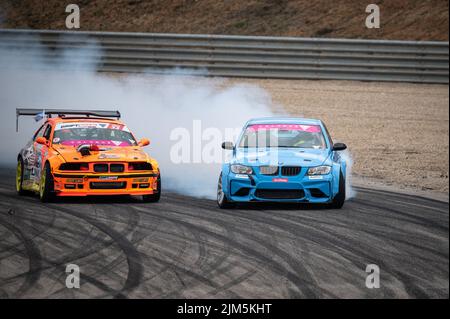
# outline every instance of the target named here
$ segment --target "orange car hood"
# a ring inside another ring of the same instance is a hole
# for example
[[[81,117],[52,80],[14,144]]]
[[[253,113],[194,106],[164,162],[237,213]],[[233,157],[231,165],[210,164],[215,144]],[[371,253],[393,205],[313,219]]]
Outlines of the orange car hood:
[[[149,159],[146,153],[142,151],[140,147],[135,146],[125,147],[101,147],[102,151],[95,152],[91,152],[91,155],[84,156],[79,152],[77,152],[76,148],[71,146],[57,145],[53,145],[53,148],[63,157],[66,162],[78,161],[85,162],[92,162],[131,161],[145,161]]]

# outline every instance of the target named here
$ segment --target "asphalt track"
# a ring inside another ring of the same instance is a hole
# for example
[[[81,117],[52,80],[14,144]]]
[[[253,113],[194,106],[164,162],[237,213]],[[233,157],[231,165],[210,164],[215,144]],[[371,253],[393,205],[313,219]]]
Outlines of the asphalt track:
[[[348,201],[342,210],[332,210],[319,207],[262,205],[240,207],[234,210],[219,210],[213,201],[165,193],[159,204],[142,203],[136,198],[109,198],[67,199],[44,205],[34,196],[20,197],[15,193],[13,171],[1,170],[0,178],[0,298],[354,298],[449,298],[449,204],[443,202],[412,196],[358,188],[356,198]],[[81,271],[81,289],[68,289],[65,285],[67,264],[77,264]],[[381,270],[380,289],[368,289],[365,285],[367,264],[377,264]]]

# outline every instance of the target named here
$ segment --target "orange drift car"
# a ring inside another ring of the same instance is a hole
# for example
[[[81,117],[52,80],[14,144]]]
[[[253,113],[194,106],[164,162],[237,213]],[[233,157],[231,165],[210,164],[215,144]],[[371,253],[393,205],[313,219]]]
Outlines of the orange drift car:
[[[46,118],[45,123],[37,130],[32,139],[21,151],[18,156],[16,186],[18,193],[23,194],[28,191],[38,193],[42,201],[49,201],[56,196],[118,195],[141,195],[144,201],[155,202],[160,199],[161,187],[161,180],[158,163],[143,151],[142,147],[150,144],[146,138],[138,142],[125,124],[119,121],[120,115],[118,111],[39,110],[33,109],[16,109],[16,124],[20,115],[34,116],[36,120]]]

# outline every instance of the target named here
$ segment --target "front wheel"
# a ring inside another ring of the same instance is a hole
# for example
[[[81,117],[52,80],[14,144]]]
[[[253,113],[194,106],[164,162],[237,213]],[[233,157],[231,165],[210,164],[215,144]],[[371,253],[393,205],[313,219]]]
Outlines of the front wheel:
[[[343,206],[345,202],[346,192],[346,186],[345,179],[342,173],[343,172],[340,172],[339,181],[339,190],[335,197],[334,197],[332,203],[331,201],[330,207],[336,209],[341,209]]]
[[[47,162],[45,165],[44,169],[41,173],[41,177],[40,181],[39,192],[40,200],[43,202],[51,202],[54,198],[54,182],[53,177],[51,171],[50,164]]]
[[[220,209],[226,209],[233,208],[235,205],[235,203],[229,201],[223,189],[222,178],[222,172],[219,177],[218,185],[217,190],[217,203]]]
[[[148,202],[150,203],[157,202],[160,200],[161,192],[161,177],[162,176],[158,175],[157,180],[157,188],[155,193],[148,195],[143,195],[142,198],[144,202]]]

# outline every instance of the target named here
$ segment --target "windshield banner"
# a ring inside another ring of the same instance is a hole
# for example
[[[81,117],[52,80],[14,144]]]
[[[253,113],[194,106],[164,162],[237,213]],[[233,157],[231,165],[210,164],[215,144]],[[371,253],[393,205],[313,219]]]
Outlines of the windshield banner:
[[[291,124],[254,124],[256,125],[251,125],[246,129],[255,131],[266,130],[276,129],[281,130],[291,130],[308,132],[313,133],[317,133],[321,132],[321,129],[319,125],[311,125]]]
[[[108,123],[92,122],[74,122],[72,123],[58,123],[56,126],[55,130],[75,129],[82,128],[95,128],[104,129],[119,130],[129,132],[129,130],[125,125],[119,124]]]

